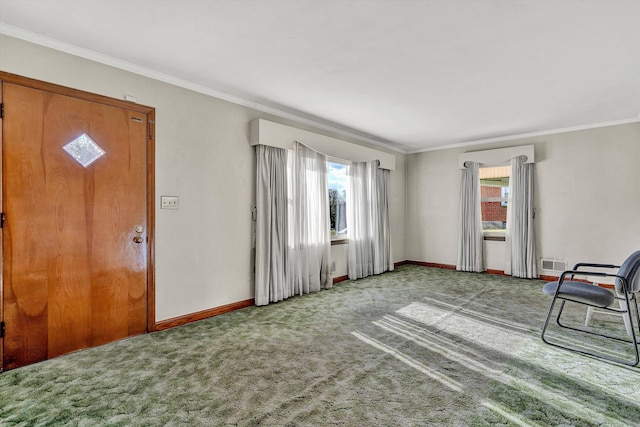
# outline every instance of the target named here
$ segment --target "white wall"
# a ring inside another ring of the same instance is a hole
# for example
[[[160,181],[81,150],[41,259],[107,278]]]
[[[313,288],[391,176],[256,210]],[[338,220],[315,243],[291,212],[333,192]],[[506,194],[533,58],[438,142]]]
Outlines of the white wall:
[[[252,229],[251,213],[255,196],[255,154],[249,143],[249,121],[258,117],[294,126],[298,124],[247,108],[131,73],[9,37],[0,35],[0,70],[120,99],[127,95],[136,96],[137,102],[156,108],[156,314],[158,321],[253,298]],[[391,196],[392,236],[395,260],[404,260],[404,217],[405,155],[398,155],[397,168],[391,175]],[[176,195],[180,197],[180,211],[159,210],[159,195]],[[336,250],[336,257],[343,257],[346,251]],[[339,259],[339,265],[346,265],[346,261]],[[344,136],[328,135],[345,140]],[[298,126],[312,131],[308,126]]]
[[[348,253],[348,244],[339,244],[331,246],[331,253],[332,261],[335,262],[335,270],[332,274],[334,279],[336,278],[348,275],[347,257]]]
[[[568,261],[569,265],[583,261],[619,263],[634,250],[640,249],[640,123],[521,139],[472,147],[427,152],[408,155],[407,196],[407,258],[411,260],[455,265],[457,254],[459,191],[461,171],[457,167],[458,154],[462,152],[530,144],[535,144],[536,167],[535,176],[535,197],[538,258],[551,258]],[[488,269],[504,270],[504,242],[485,242]]]
[[[407,155],[396,154],[395,170],[390,172],[389,206],[390,214],[390,222],[392,245],[392,259],[396,262],[407,260],[406,251],[406,236],[407,232],[406,225],[406,198],[407,184],[406,180],[407,172]]]
[[[458,199],[460,180],[460,171],[457,166],[459,152],[453,149],[407,155],[407,197],[406,248],[408,260],[429,262],[445,264],[455,264],[457,253],[458,207]]]

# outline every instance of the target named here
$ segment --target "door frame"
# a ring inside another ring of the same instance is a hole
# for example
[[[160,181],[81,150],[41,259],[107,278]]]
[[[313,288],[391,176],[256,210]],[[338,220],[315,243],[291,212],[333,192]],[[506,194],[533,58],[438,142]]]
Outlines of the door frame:
[[[5,82],[62,95],[133,111],[146,115],[148,124],[146,142],[147,159],[146,163],[147,171],[147,193],[146,197],[147,209],[146,215],[147,219],[147,305],[146,328],[147,333],[155,331],[155,194],[155,108],[63,86],[0,71],[0,102],[4,101],[2,91]],[[3,232],[0,232],[0,320],[4,322],[4,275]],[[3,159],[0,163],[0,210],[4,212],[4,201],[3,182],[4,174]],[[0,116],[0,155],[3,151],[3,120]],[[0,349],[0,372],[3,372],[4,348],[4,337]]]

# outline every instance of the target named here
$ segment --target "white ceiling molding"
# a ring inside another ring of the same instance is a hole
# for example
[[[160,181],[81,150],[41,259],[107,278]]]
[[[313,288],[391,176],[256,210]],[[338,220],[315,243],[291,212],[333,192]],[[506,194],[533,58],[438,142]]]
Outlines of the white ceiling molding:
[[[465,169],[464,163],[467,161],[472,161],[488,166],[497,166],[508,163],[513,158],[524,155],[528,158],[525,163],[535,163],[535,154],[534,145],[527,145],[523,146],[519,146],[497,149],[460,153],[459,158],[458,165],[460,169]]]
[[[292,149],[295,141],[300,142],[309,147],[330,157],[357,162],[379,160],[381,169],[395,170],[395,155],[352,143],[303,130],[262,119],[255,119],[250,122],[250,145],[266,145],[286,149]]]
[[[457,148],[476,146],[484,144],[514,140],[534,137],[558,134],[577,131],[635,123],[640,123],[640,115],[636,118],[630,118],[621,120],[606,122],[556,129],[519,134],[485,139],[447,145],[418,150],[408,151],[408,154]]]
[[[261,117],[303,128],[388,151],[407,153],[469,146],[529,136],[596,127],[637,119],[640,111],[640,25],[640,1],[617,0],[603,1],[566,0],[557,2],[491,0],[451,2],[379,0],[374,2],[342,1],[338,11],[317,0],[229,1],[156,2],[150,15],[147,0],[72,2],[65,0],[42,0],[35,9],[29,1],[0,0],[0,33],[176,85],[253,109],[252,118]],[[415,55],[415,45],[428,54]],[[7,44],[12,56],[18,45]]]
[[[50,0],[33,9],[28,2],[4,1],[1,10],[0,33],[280,117],[334,136],[401,153],[413,153],[469,146],[640,121],[640,89],[637,78],[640,68],[639,26],[640,2],[616,1],[615,9],[607,2],[584,2],[573,0],[549,4],[532,1],[516,4],[494,0],[483,2],[412,2],[401,5],[392,0],[367,3],[367,26],[360,25],[362,6],[359,2],[342,2],[339,15],[315,0],[280,1],[277,9],[267,2],[196,2],[187,6],[173,2],[161,2],[150,16],[146,0],[82,2]],[[404,45],[410,40],[432,56],[407,55]],[[144,55],[140,56],[139,45],[129,40],[147,41]],[[239,28],[244,28],[243,37],[237,37]],[[103,30],[117,27],[115,34]]]
[[[291,120],[320,129],[355,139],[364,143],[403,153],[408,152],[390,141],[375,139],[369,136],[350,129],[343,128],[311,118],[252,100],[230,94],[202,85],[144,67],[87,49],[63,42],[4,23],[0,22],[0,33],[12,37],[96,62],[186,89],[286,119]]]

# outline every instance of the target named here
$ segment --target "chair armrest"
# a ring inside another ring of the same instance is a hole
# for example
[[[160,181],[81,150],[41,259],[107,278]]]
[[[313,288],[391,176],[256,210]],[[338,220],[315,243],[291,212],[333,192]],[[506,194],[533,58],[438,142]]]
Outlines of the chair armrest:
[[[571,275],[569,280],[571,280],[576,276],[586,276],[609,277],[614,277],[622,283],[620,287],[617,283],[615,286],[616,292],[622,293],[627,292],[628,286],[627,280],[625,277],[615,274],[606,273],[600,272],[588,271],[568,270],[563,272],[558,280],[558,284],[556,294],[556,296],[559,292],[561,287],[564,282],[567,275]],[[619,290],[622,289],[622,291]]]
[[[591,271],[567,270],[562,273],[558,281],[560,284],[565,281],[565,276],[570,275],[572,280],[574,276],[586,276],[607,277],[614,277],[622,280],[626,282],[625,278],[616,274],[607,273],[596,271]]]
[[[608,268],[611,269],[615,268],[619,270],[620,266],[609,264],[586,263],[579,263],[574,265],[573,270],[577,270],[582,267]]]

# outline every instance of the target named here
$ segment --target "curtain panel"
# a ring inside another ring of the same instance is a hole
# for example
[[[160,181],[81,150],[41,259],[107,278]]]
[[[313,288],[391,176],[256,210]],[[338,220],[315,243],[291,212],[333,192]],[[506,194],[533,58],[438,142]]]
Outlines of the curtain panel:
[[[331,246],[326,156],[305,146],[299,142],[295,142],[293,151],[288,163],[288,175],[290,202],[288,212],[289,221],[288,238],[287,280],[290,290],[297,295],[327,289],[332,287],[330,250]]]
[[[256,250],[255,297],[256,305],[265,305],[291,297],[332,287],[330,268],[330,241],[326,161],[325,156],[295,142],[293,151],[262,145],[256,145],[257,172],[256,187]]]
[[[534,163],[526,163],[527,156],[519,156],[511,160],[511,172],[508,207],[507,212],[506,256],[505,273],[516,277],[527,278],[538,278],[537,266],[534,219],[534,192],[533,188],[534,172]]]
[[[390,227],[388,199],[390,172],[379,168],[379,160],[370,162],[351,162],[348,169],[350,185],[347,195],[347,219],[349,239],[348,258],[348,277],[352,280],[362,278],[394,269],[391,250]]]
[[[285,276],[288,236],[287,154],[287,150],[258,144],[256,148],[257,168],[256,201],[256,248],[255,271],[255,297],[256,305],[262,305],[288,298],[291,294],[287,287]]]
[[[460,196],[458,256],[456,269],[460,271],[477,272],[481,272],[485,271],[485,263],[483,247],[483,236],[479,171],[479,164],[476,162],[466,161],[462,174]]]

